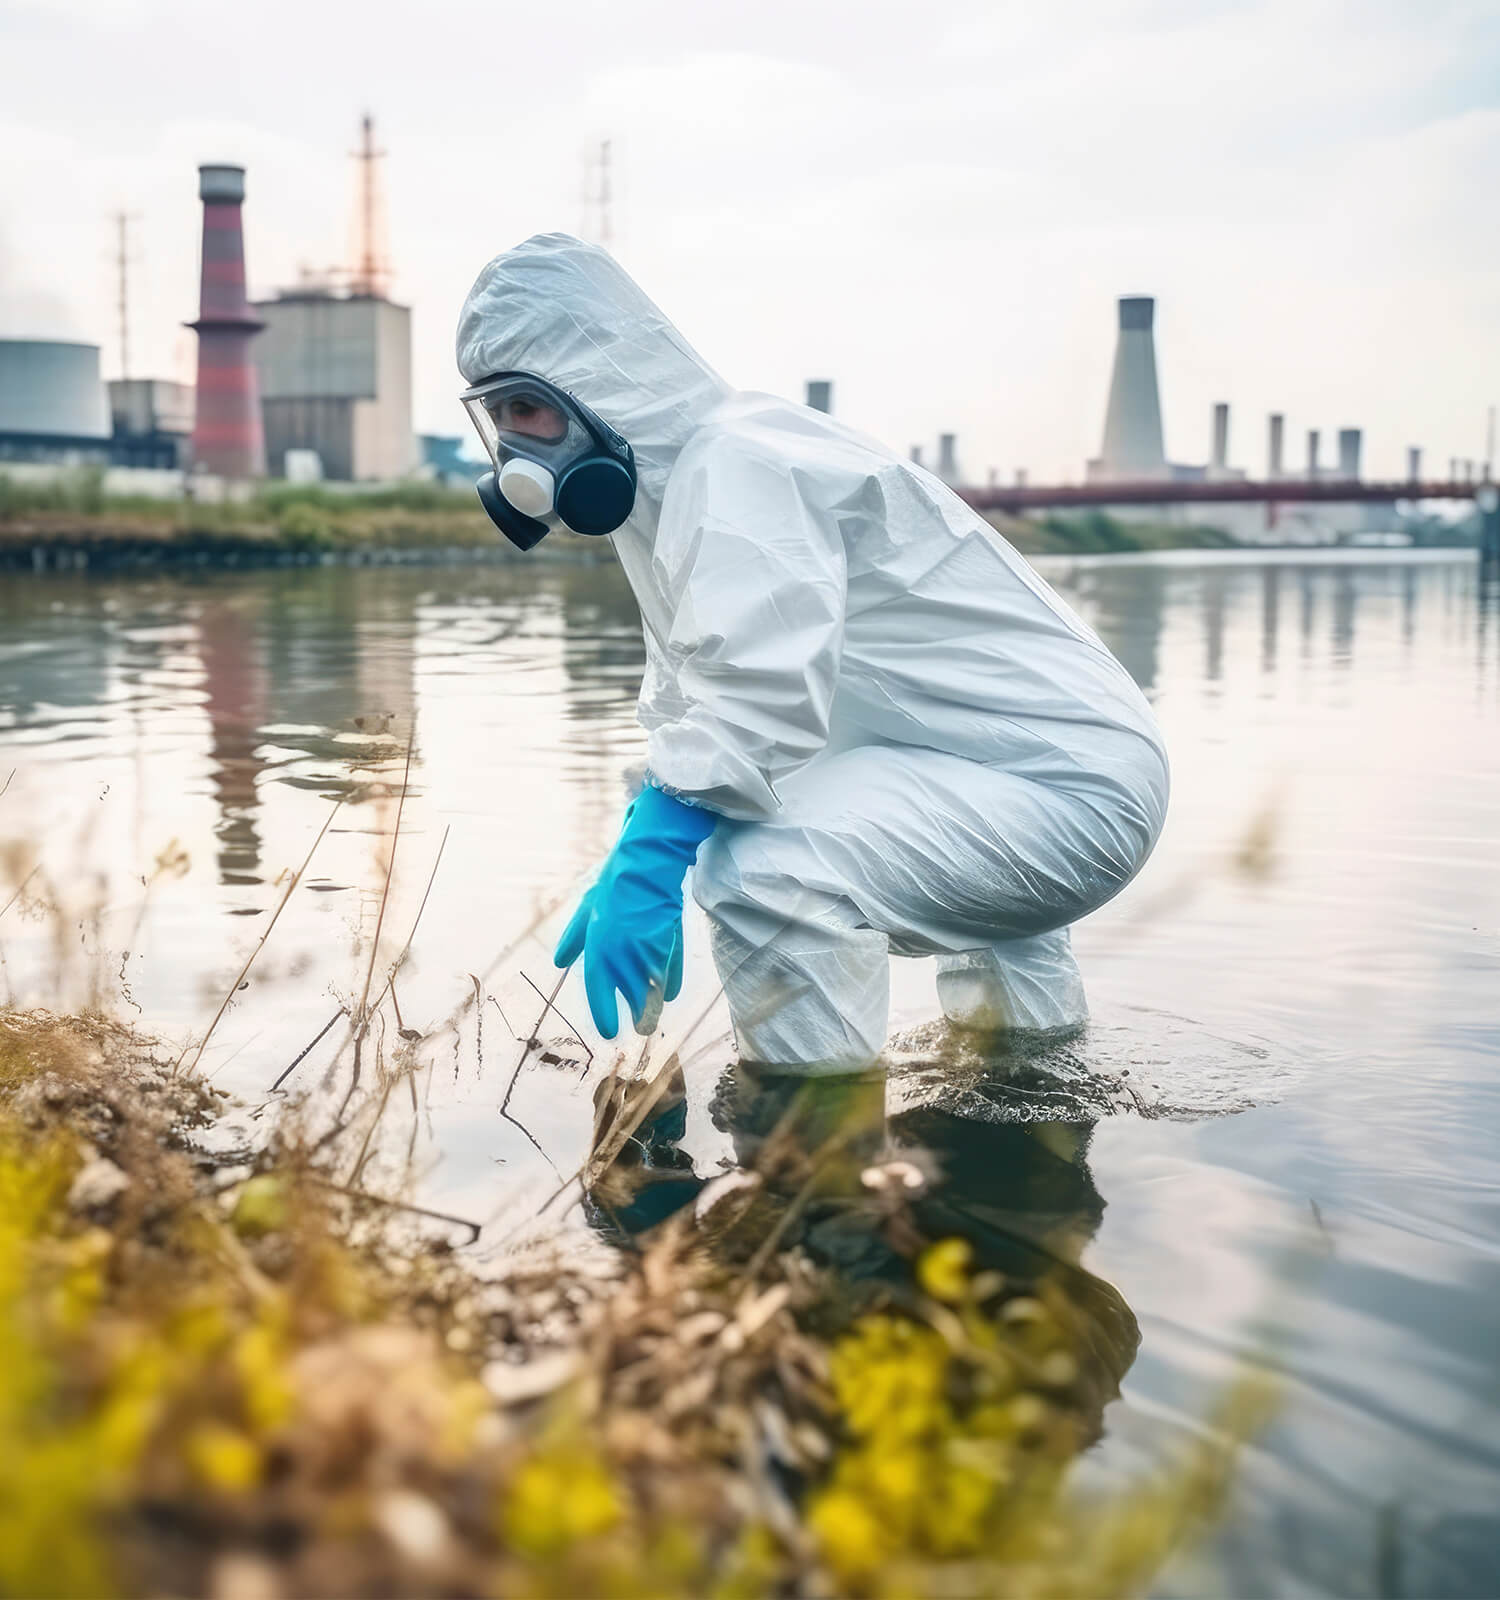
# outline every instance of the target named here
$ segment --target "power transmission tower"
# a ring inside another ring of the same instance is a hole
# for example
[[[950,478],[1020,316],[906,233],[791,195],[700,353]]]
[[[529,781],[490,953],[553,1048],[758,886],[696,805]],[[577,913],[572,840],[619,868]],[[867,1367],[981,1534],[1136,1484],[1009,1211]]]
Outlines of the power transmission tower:
[[[611,140],[605,139],[596,146],[589,146],[584,158],[583,215],[583,236],[608,249],[613,245],[613,185]]]
[[[381,212],[378,169],[376,164],[387,152],[375,148],[373,117],[367,113],[361,119],[361,147],[351,155],[360,163],[357,198],[357,239],[354,268],[350,279],[350,292],[356,296],[383,297],[389,269],[382,246]]]
[[[129,245],[129,223],[138,219],[138,215],[121,211],[115,214],[117,238],[115,257],[117,280],[117,308],[120,346],[120,374],[123,380],[130,378],[128,269],[131,259]]]

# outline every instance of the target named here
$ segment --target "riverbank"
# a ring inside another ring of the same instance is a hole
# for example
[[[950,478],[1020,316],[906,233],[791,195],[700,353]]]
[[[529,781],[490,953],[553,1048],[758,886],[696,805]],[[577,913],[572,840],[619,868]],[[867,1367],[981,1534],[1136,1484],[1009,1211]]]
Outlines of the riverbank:
[[[517,554],[496,534],[471,492],[422,483],[357,492],[268,484],[247,500],[217,504],[104,496],[98,474],[80,473],[67,481],[44,486],[20,485],[0,474],[0,570],[39,570],[306,565],[322,562],[508,561]],[[995,513],[988,520],[1026,554],[1090,554],[1178,548],[1224,548],[1237,542],[1216,530],[1165,523],[1125,523],[1100,512],[1022,520]],[[544,542],[527,558],[581,562],[605,558],[597,541],[552,538]]]
[[[977,1270],[965,1240],[923,1238],[913,1207],[925,1182],[902,1165],[861,1164],[844,1113],[790,1101],[750,1170],[635,1240],[582,1234],[482,1258],[462,1251],[464,1224],[411,1213],[288,1109],[250,1146],[234,1133],[233,1107],[149,1039],[99,1017],[0,1012],[0,1478],[0,1590],[31,1596],[190,1593],[232,1600],[324,1595],[888,1595],[920,1593],[1096,1597],[1137,1594],[1171,1553],[1209,1528],[1221,1507],[1233,1447],[1262,1405],[1247,1389],[1189,1460],[1102,1503],[1067,1488],[1066,1467],[1097,1436],[1102,1396],[1092,1390],[1088,1324],[1062,1276],[1029,1282]],[[583,1182],[593,1213],[619,1216],[644,1175],[629,1157],[643,1145],[666,1078],[634,1083],[612,1072],[597,1095],[596,1137]],[[863,1231],[897,1269],[864,1281],[833,1270],[807,1219],[846,1239]],[[820,1128],[816,1152],[784,1131]]]
[[[495,534],[471,493],[425,484],[404,485],[357,494],[340,494],[322,489],[268,485],[243,501],[208,503],[103,496],[94,475],[40,488],[14,484],[0,475],[0,566],[23,569],[293,565],[324,561],[467,560],[506,559],[511,551]],[[547,549],[548,559],[587,559],[587,552]]]

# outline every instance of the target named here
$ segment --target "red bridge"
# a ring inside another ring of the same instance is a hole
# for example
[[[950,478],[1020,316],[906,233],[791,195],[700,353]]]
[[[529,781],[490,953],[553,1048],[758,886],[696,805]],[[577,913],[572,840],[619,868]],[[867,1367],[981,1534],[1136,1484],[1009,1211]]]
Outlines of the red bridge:
[[[1255,480],[1226,478],[1191,480],[1136,480],[1079,484],[965,488],[958,492],[975,509],[1020,514],[1035,510],[1136,505],[1252,503],[1270,504],[1474,500],[1491,486],[1480,482],[1447,480],[1436,482],[1404,481],[1377,482],[1352,479],[1302,479]]]

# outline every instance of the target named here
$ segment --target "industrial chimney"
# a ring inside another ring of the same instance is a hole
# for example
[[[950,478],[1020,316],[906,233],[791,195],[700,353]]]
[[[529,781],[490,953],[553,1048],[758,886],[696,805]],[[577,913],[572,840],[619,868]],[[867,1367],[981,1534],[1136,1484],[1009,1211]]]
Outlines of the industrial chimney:
[[[1229,407],[1227,403],[1215,403],[1213,409],[1212,432],[1212,451],[1211,464],[1213,469],[1222,473],[1227,469],[1229,414]]]
[[[808,380],[806,384],[806,404],[808,408],[825,413],[831,413],[832,382],[828,380]]]
[[[1097,468],[1099,477],[1108,479],[1161,478],[1167,473],[1154,346],[1154,298],[1143,296],[1127,296],[1118,301],[1119,329],[1109,394],[1103,442]]]
[[[1280,480],[1284,474],[1284,415],[1277,413],[1269,415],[1268,460],[1268,478],[1274,481]]]
[[[1407,453],[1407,478],[1409,482],[1416,483],[1420,481],[1421,475],[1421,457],[1422,453],[1420,447],[1409,447]]]
[[[1346,479],[1357,480],[1361,472],[1362,434],[1360,429],[1346,429],[1339,430],[1338,439],[1339,465],[1339,476]]]
[[[247,302],[241,212],[244,195],[244,168],[215,164],[199,167],[199,194],[204,206],[199,318],[188,325],[199,335],[195,418],[192,446],[194,464],[223,477],[239,479],[264,476],[266,468],[263,429],[256,375],[249,353],[250,341],[263,325],[252,312]]]
[[[959,471],[956,459],[956,434],[945,433],[938,436],[939,456],[936,475],[947,485],[956,485],[959,481]]]
[[[1319,470],[1319,433],[1317,429],[1308,430],[1307,441],[1307,476],[1310,480],[1318,478]]]

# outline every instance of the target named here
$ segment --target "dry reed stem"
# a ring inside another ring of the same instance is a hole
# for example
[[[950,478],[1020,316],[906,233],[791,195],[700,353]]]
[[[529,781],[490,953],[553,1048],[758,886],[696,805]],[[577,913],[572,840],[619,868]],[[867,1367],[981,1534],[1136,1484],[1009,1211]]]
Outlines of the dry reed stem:
[[[569,1030],[584,1049],[588,1057],[588,1066],[592,1065],[595,1053],[590,1047],[579,1031],[554,1003],[556,995],[560,992],[561,985],[566,976],[566,971],[550,997],[545,995],[538,985],[524,972],[519,975],[545,1002],[543,1017],[546,1009],[552,1010]]]
[[[367,1025],[368,1015],[366,1010],[374,971],[379,952],[380,941],[399,844],[401,823],[409,787],[409,778],[414,745],[414,735],[408,739],[402,785],[392,835],[391,846],[363,992],[357,1011],[362,1030]]]
[[[255,960],[266,943],[328,829],[343,804],[342,796],[337,801],[322,825],[301,864],[294,873],[269,923],[233,982],[199,1045],[188,1072],[195,1072],[206,1046],[246,977]],[[173,1067],[174,1072],[180,1068],[188,1050],[186,1046]]]

